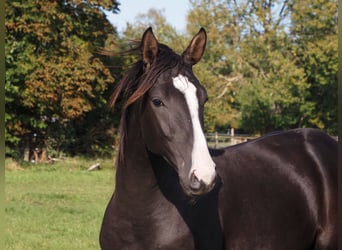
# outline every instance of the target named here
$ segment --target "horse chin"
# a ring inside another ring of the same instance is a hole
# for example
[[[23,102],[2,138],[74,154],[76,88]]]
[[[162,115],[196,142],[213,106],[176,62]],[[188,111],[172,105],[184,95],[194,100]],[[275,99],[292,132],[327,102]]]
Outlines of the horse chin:
[[[186,196],[187,196],[191,198],[199,198],[206,195],[211,192],[214,188],[216,183],[214,182],[209,186],[205,186],[207,187],[203,188],[196,190],[191,189],[190,186],[185,184],[181,181],[180,180],[180,184],[182,189]]]
[[[163,157],[163,158],[169,165],[173,167],[173,169],[177,172],[181,188],[185,194],[187,196],[191,198],[199,198],[209,193],[214,188],[216,183],[217,177],[217,175],[215,179],[210,185],[206,185],[201,181],[198,182],[199,188],[193,189],[195,188],[191,188],[190,181],[191,183],[191,177],[189,180],[183,181],[181,175],[177,169],[178,169],[177,164],[168,158],[164,156]],[[181,166],[181,168],[184,168],[184,162]],[[185,175],[187,179],[188,174],[184,174],[183,178]]]

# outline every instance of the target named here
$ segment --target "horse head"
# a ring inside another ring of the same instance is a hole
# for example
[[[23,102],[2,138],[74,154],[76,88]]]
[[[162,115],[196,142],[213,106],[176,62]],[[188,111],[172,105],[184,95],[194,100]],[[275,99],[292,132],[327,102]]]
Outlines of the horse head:
[[[195,35],[186,49],[181,55],[176,54],[168,47],[158,42],[150,27],[144,32],[140,46],[141,58],[138,64],[136,72],[140,72],[133,83],[125,83],[131,86],[125,87],[128,94],[125,106],[127,110],[131,104],[139,106],[139,112],[138,125],[145,145],[148,151],[165,159],[178,173],[180,183],[185,193],[190,196],[199,196],[207,193],[214,187],[216,174],[215,169],[215,164],[210,156],[203,130],[203,111],[207,96],[206,90],[199,82],[192,70],[192,66],[200,60],[204,52],[206,44],[206,33],[203,28]]]

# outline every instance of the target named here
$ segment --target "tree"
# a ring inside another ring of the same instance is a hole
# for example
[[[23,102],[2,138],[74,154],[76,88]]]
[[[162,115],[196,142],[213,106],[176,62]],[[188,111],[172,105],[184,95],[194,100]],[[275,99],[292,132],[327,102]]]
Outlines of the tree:
[[[74,145],[79,137],[78,131],[82,130],[83,123],[94,110],[103,109],[106,101],[105,96],[114,80],[109,70],[103,63],[101,56],[97,55],[96,50],[115,38],[115,31],[108,22],[100,9],[103,8],[116,12],[118,8],[118,3],[112,0],[92,1],[60,1],[54,0],[43,2],[35,0],[31,1],[23,0],[19,1],[6,1],[5,7],[6,15],[6,81],[5,85],[6,101],[6,141],[7,149],[25,148],[38,146],[45,151],[50,145],[55,149],[63,145],[64,149]]]
[[[205,53],[200,63],[194,67],[194,71],[199,80],[207,89],[209,99],[205,111],[205,130],[211,132],[218,130],[225,130],[229,127],[237,128],[237,119],[235,105],[236,82],[241,79],[241,75],[236,69],[239,65],[238,43],[239,39],[239,27],[234,25],[232,13],[227,10],[226,1],[219,1],[206,0],[202,1],[190,1],[192,7],[189,12],[187,18],[187,28],[188,34],[194,34],[198,31],[200,27],[204,27],[207,32],[208,40]]]
[[[240,126],[248,131],[262,134],[274,130],[288,129],[302,126],[303,117],[309,112],[308,108],[311,104],[305,102],[309,86],[306,80],[303,69],[296,65],[296,59],[292,52],[293,45],[291,39],[286,30],[286,26],[282,25],[289,16],[285,14],[290,7],[286,1],[279,6],[280,2],[268,0],[254,3],[246,2],[246,5],[250,5],[249,14],[245,21],[242,21],[244,33],[240,43],[240,53],[242,57],[240,70],[242,75],[244,76],[240,84],[237,97],[241,114]]]
[[[303,80],[303,76],[301,70],[292,70],[296,67],[292,62],[291,54],[288,50],[289,42],[284,29],[284,20],[288,12],[288,8],[286,0],[280,7],[278,1],[238,1],[224,0],[218,1],[204,0],[202,1],[191,1],[192,9],[188,16],[188,28],[190,32],[198,26],[204,26],[208,31],[208,44],[204,64],[208,71],[200,69],[206,75],[215,75],[208,79],[202,78],[209,91],[212,102],[208,102],[211,118],[207,124],[214,124],[215,129],[222,127],[240,127],[251,132],[263,132],[280,127],[288,127],[295,122],[293,118],[283,116],[290,108],[292,112],[298,99],[293,97],[296,91],[303,91],[304,87],[300,90],[298,89]],[[290,76],[282,68],[282,64],[284,68],[289,68],[294,75]],[[287,89],[294,89],[291,94]]]
[[[294,60],[289,51],[280,49],[264,47],[265,51],[261,51],[263,43],[263,38],[253,43],[257,43],[257,47],[249,46],[245,53],[251,53],[245,62],[246,64],[243,70],[244,77],[238,91],[237,98],[240,106],[241,116],[240,126],[248,131],[262,134],[274,130],[288,129],[300,126],[303,118],[308,113],[307,106],[311,104],[305,102],[309,85],[306,82],[303,70],[295,65]]]
[[[333,134],[337,134],[337,101],[338,95],[337,86],[338,58],[338,35],[337,31],[338,21],[338,14],[337,1],[322,1],[312,0],[299,3],[293,2],[291,16],[291,34],[295,42],[295,46],[293,52],[296,56],[298,66],[304,69],[307,80],[310,85],[309,94],[306,98],[306,102],[312,103],[310,112],[304,117],[303,122],[306,126],[314,126]]]
[[[206,27],[208,34],[208,43],[203,64],[198,66],[197,74],[208,89],[211,102],[209,101],[206,126],[210,130],[226,126],[236,126],[252,133],[263,133],[273,130],[312,126],[324,129],[329,132],[336,133],[337,116],[336,106],[337,38],[337,13],[336,2],[322,1],[315,1],[305,4],[296,4],[291,1],[267,0],[258,1],[246,0],[239,1],[231,0],[215,0],[190,1],[192,7],[188,15],[188,33],[194,32],[200,26]]]

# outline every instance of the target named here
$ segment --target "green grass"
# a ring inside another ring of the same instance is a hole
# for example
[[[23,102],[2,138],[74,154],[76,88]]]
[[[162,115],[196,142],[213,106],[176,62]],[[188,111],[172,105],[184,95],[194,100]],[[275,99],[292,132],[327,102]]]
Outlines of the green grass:
[[[92,163],[99,162],[81,159],[68,159],[60,163],[45,165],[32,165],[19,168],[14,162],[6,159],[5,193],[6,197],[5,220],[5,249],[27,250],[32,249],[56,249],[60,250],[65,249],[69,250],[76,249],[100,249],[98,240],[103,214],[114,188],[114,178],[113,161],[100,161],[103,168],[99,171],[87,172],[86,170]],[[13,164],[16,168],[10,168]]]

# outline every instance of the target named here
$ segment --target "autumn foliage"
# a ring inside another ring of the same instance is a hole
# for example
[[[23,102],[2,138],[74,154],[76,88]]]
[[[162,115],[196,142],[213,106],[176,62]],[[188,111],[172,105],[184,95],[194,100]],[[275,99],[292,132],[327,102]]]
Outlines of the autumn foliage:
[[[27,151],[22,153],[31,154],[37,148],[44,150],[49,147],[54,150],[61,151],[77,144],[83,145],[79,138],[85,135],[80,132],[90,130],[97,126],[95,122],[92,128],[87,128],[87,119],[93,112],[105,107],[107,91],[111,89],[114,80],[108,67],[96,51],[115,38],[115,30],[108,22],[100,8],[105,8],[112,11],[117,11],[118,4],[114,1],[28,1],[22,0],[20,1],[6,1],[6,87],[6,132],[7,152],[11,149]],[[99,112],[96,116],[98,122],[105,118]],[[74,152],[92,150],[79,147]],[[98,140],[95,144],[102,144]],[[105,128],[101,124],[101,130]]]

